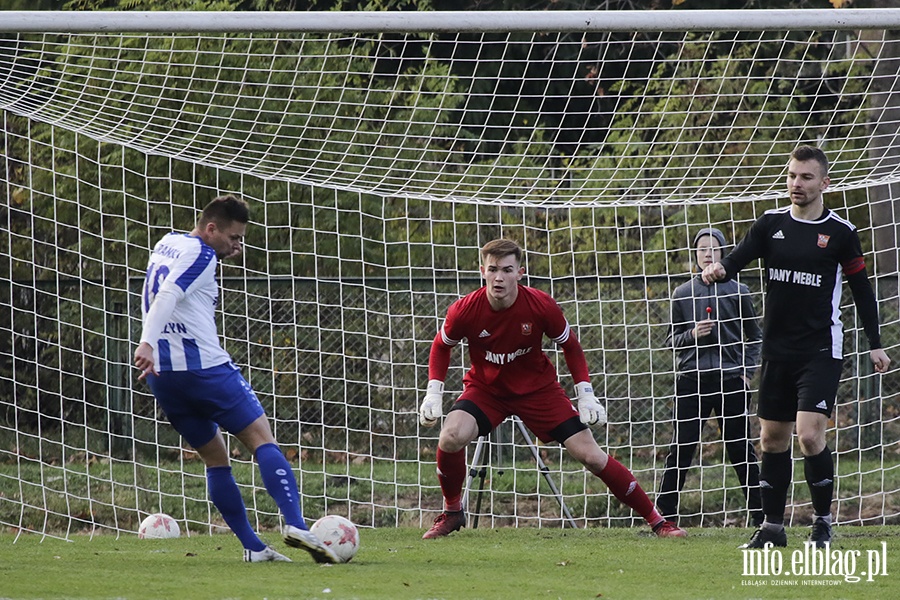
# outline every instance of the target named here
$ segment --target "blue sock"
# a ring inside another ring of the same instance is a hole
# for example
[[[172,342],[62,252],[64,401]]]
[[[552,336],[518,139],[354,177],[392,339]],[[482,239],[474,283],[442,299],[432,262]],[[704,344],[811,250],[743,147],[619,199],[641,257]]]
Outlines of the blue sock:
[[[266,547],[254,531],[247,517],[245,505],[237,485],[233,477],[231,467],[211,467],[206,470],[208,489],[211,500],[223,517],[226,523],[239,539],[244,548],[254,551],[261,551]]]
[[[287,524],[305,530],[309,529],[302,515],[298,487],[290,465],[278,446],[273,443],[260,445],[256,451],[256,457],[265,487],[270,495],[275,501]]]

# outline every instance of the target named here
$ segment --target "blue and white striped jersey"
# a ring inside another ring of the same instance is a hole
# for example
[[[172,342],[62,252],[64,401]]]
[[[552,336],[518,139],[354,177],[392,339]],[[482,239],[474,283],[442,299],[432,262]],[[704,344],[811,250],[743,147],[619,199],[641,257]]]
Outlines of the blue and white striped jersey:
[[[157,371],[193,371],[217,366],[232,360],[220,344],[215,323],[215,309],[218,303],[219,293],[216,272],[218,261],[215,251],[198,237],[173,232],[165,236],[156,244],[150,257],[142,293],[142,307],[143,327],[141,342],[148,342],[154,349],[154,359]]]

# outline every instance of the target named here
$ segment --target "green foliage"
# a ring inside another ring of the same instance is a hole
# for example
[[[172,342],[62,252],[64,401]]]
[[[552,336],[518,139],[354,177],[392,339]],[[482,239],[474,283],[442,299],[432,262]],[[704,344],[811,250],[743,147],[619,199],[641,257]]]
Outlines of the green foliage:
[[[808,39],[789,34],[798,44],[784,44],[782,36],[775,32],[766,35],[771,41],[734,42],[723,34],[695,35],[684,44],[674,48],[676,60],[659,61],[647,81],[621,81],[614,89],[624,99],[614,119],[606,142],[621,149],[615,157],[598,157],[593,165],[596,171],[609,172],[611,160],[626,192],[654,193],[678,200],[678,186],[694,189],[712,185],[728,196],[751,192],[752,180],[732,176],[741,167],[751,165],[760,173],[776,174],[783,172],[785,159],[799,139],[836,138],[856,141],[840,150],[844,158],[860,157],[865,151],[865,135],[853,130],[864,107],[861,79],[848,77],[852,63],[837,62],[822,54],[817,39],[826,33],[814,34]],[[798,84],[797,63],[805,69]],[[672,160],[672,157],[697,157],[693,160]]]
[[[395,10],[428,11],[433,10],[433,4],[431,0],[333,0],[323,4],[323,10],[326,4],[332,4],[331,10],[340,11],[372,11]]]
[[[97,333],[108,332],[123,315],[129,278],[144,271],[147,249],[168,229],[189,230],[197,210],[216,194],[231,190],[256,199],[247,244],[266,251],[246,254],[244,267],[267,276],[351,281],[404,280],[443,271],[476,273],[477,247],[502,234],[528,244],[528,271],[563,302],[579,298],[578,321],[591,348],[604,348],[590,362],[610,375],[611,392],[648,397],[658,390],[636,394],[628,370],[656,364],[652,356],[634,353],[634,339],[644,348],[658,347],[666,319],[667,280],[644,280],[649,276],[685,277],[691,258],[681,253],[698,225],[718,225],[734,240],[770,202],[702,203],[678,196],[679,183],[712,186],[737,195],[749,182],[731,176],[733,168],[753,163],[760,172],[780,172],[788,146],[783,133],[802,129],[812,136],[828,130],[854,140],[865,140],[852,129],[865,105],[853,64],[822,55],[815,35],[805,43],[725,43],[725,35],[695,35],[682,45],[665,37],[659,47],[673,60],[657,60],[645,77],[624,78],[610,88],[617,97],[605,144],[579,146],[573,155],[560,154],[560,139],[536,105],[537,121],[513,121],[514,135],[493,123],[512,107],[523,120],[529,101],[557,91],[543,87],[551,74],[574,60],[564,43],[553,62],[541,58],[541,47],[520,34],[480,55],[479,77],[473,79],[446,55],[450,46],[412,36],[362,40],[353,46],[338,36],[321,39],[283,38],[274,43],[228,34],[213,37],[173,36],[151,44],[137,36],[77,36],[62,39],[54,62],[23,54],[18,60],[35,68],[24,93],[67,87],[104,92],[92,136],[10,116],[7,153],[46,167],[26,170],[11,160],[11,229],[22,234],[10,237],[13,279],[52,279],[59,273],[105,284],[109,297],[90,301],[114,307]],[[372,311],[389,316],[397,305],[391,288],[350,297],[348,290],[322,282],[319,296],[299,299],[336,307],[284,319],[297,324],[260,337],[264,350],[230,349],[255,370],[278,369],[280,376],[256,381],[262,392],[314,398],[360,393],[353,386],[324,383],[348,376],[354,381],[395,377],[388,362],[365,365],[367,337],[427,340],[449,297],[464,291],[450,284],[439,302],[426,302],[427,319],[369,318]],[[406,181],[439,195],[502,196],[505,206],[386,196],[342,189],[357,177],[354,187],[380,181]],[[312,357],[333,343],[340,347],[323,361],[324,382],[286,375],[297,339],[319,340],[300,351]],[[44,334],[44,355],[58,343],[98,357],[106,352],[96,341],[77,339],[78,326]],[[145,151],[171,134],[173,126],[183,134],[184,160],[174,160]],[[276,179],[282,168],[334,179],[335,190]],[[78,302],[55,308],[52,294],[38,298],[38,311],[63,320],[81,318]],[[608,190],[610,206],[579,206],[586,186]],[[101,362],[67,369],[101,385],[106,378]],[[793,76],[783,64],[807,64],[801,94],[790,95]],[[808,119],[810,103],[828,104],[834,115],[821,123]],[[241,295],[224,302],[240,328],[246,302]],[[669,189],[668,203],[634,206],[635,199]],[[346,106],[356,107],[357,128],[339,127]],[[323,326],[347,332],[342,339],[320,339],[314,330]],[[361,393],[377,405],[393,403],[392,394]],[[296,146],[285,166],[270,149]],[[100,143],[108,123],[130,122]],[[297,80],[298,72],[320,73],[317,82]],[[857,156],[863,150],[848,143],[840,152]],[[493,110],[473,121],[482,101]],[[508,143],[501,159],[487,150]],[[866,218],[863,199],[852,218]],[[207,158],[230,169],[203,167]],[[506,61],[491,61],[492,52],[502,52]],[[58,357],[46,355],[41,360],[58,365]],[[415,387],[415,372],[402,383]]]
[[[5,0],[0,10],[13,10],[17,11],[26,10],[60,10],[63,4],[63,0]]]
[[[232,11],[237,9],[240,3],[230,0],[167,0],[163,2],[156,0],[67,0],[63,5],[63,10],[75,10],[79,11],[100,10],[139,11]]]

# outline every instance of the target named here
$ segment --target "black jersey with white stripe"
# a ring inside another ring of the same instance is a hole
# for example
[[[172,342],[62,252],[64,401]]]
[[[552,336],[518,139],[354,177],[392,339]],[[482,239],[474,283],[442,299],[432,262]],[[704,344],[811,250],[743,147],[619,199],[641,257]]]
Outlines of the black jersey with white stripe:
[[[865,269],[860,241],[855,226],[828,209],[816,220],[803,220],[793,217],[789,206],[766,211],[751,227],[745,238],[721,262],[730,278],[752,261],[761,258],[766,284],[762,353],[764,359],[786,360],[805,359],[827,353],[836,358],[842,358],[843,336],[840,307],[842,275],[851,275]]]

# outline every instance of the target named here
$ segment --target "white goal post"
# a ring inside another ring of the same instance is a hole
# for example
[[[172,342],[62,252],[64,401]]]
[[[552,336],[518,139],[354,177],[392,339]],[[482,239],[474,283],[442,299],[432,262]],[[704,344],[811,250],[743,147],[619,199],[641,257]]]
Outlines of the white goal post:
[[[691,276],[691,238],[699,228],[713,226],[738,240],[762,211],[785,203],[786,155],[800,143],[823,146],[833,166],[826,204],[858,225],[879,303],[886,351],[899,361],[898,226],[900,222],[900,10],[815,10],[373,13],[3,12],[0,29],[0,526],[64,538],[79,532],[133,533],[147,513],[168,512],[193,533],[223,527],[207,496],[202,465],[164,420],[130,364],[140,325],[139,294],[150,247],[166,231],[189,229],[202,205],[224,192],[247,198],[252,214],[243,260],[221,267],[220,329],[226,347],[257,391],[300,482],[306,515],[343,514],[362,526],[423,526],[441,507],[434,462],[438,430],[419,428],[416,411],[426,385],[429,346],[450,302],[479,286],[478,247],[498,236],[514,237],[526,250],[527,283],[556,297],[585,348],[595,387],[605,396],[611,423],[594,434],[654,498],[671,438],[676,352],[666,345],[671,290]],[[843,300],[847,358],[834,419],[827,432],[837,465],[835,519],[842,524],[900,524],[900,380],[874,373],[848,290]],[[568,526],[557,497],[512,421],[490,436],[487,467],[477,515],[484,526]],[[687,525],[745,524],[746,507],[719,433],[710,422],[685,486],[681,510]],[[641,521],[555,445],[539,447],[558,493],[580,526],[634,525]],[[275,527],[278,516],[247,454],[231,441],[238,482],[257,527]],[[790,523],[807,523],[811,512],[803,478],[796,477],[788,500]],[[462,348],[451,363],[446,404],[459,391],[467,360]],[[762,273],[753,265],[741,275],[761,312]],[[569,391],[572,383],[560,353],[546,345]]]

